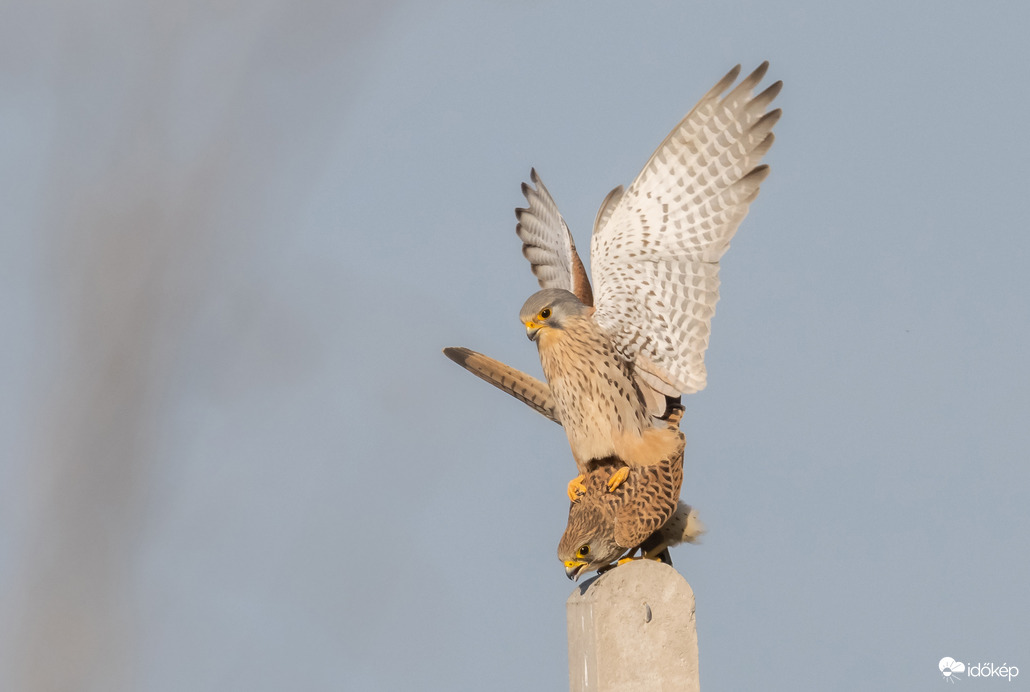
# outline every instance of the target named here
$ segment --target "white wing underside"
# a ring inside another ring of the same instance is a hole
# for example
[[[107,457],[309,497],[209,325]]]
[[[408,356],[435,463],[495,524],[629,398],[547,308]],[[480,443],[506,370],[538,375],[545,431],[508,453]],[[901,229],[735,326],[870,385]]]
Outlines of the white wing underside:
[[[719,262],[769,170],[758,164],[773,142],[771,131],[781,112],[765,110],[781,88],[779,81],[755,97],[751,94],[769,66],[765,63],[723,97],[739,73],[739,66],[724,77],[670,133],[626,192],[612,191],[599,212],[591,245],[591,271],[593,275],[597,323],[610,334],[622,356],[634,363],[639,379],[659,393],[672,397],[701,390],[707,382],[703,356],[709,342],[710,326],[719,294]]]

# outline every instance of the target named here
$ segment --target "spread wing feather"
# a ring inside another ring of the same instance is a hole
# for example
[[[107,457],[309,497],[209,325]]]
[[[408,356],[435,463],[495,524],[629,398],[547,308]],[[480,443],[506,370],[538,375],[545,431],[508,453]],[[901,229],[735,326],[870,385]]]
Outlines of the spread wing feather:
[[[739,65],[710,90],[659,146],[641,172],[610,211],[604,204],[592,239],[591,262],[596,300],[595,319],[612,337],[621,355],[634,364],[641,383],[668,397],[698,391],[706,385],[704,354],[709,342],[710,326],[719,294],[718,264],[768,172],[768,167],[757,165],[774,141],[771,131],[781,111],[765,111],[782,86],[779,81],[756,96],[752,93],[765,74],[769,63],[764,63],[726,94],[740,72]]]
[[[523,254],[529,261],[541,288],[558,288],[572,291],[586,306],[594,305],[589,279],[583,264],[577,252],[573,238],[553,199],[533,168],[530,178],[535,187],[522,183],[522,191],[528,203],[528,208],[516,208],[516,233],[523,242]]]
[[[613,189],[606,197],[603,201],[596,216],[593,228],[594,232],[606,225],[616,207],[624,192],[624,188],[620,185]]]

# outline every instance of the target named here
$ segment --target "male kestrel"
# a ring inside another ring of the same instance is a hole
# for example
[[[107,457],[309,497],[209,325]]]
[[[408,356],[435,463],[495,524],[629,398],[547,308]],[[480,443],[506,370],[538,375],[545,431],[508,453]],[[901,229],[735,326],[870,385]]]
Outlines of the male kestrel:
[[[518,235],[542,290],[528,299],[519,314],[530,339],[536,341],[547,384],[548,415],[564,426],[580,476],[569,484],[570,499],[585,490],[582,481],[597,461],[614,457],[627,464],[608,480],[610,491],[626,478],[628,468],[658,465],[677,447],[677,434],[661,421],[679,395],[700,390],[706,385],[704,357],[718,293],[720,259],[768,173],[768,166],[758,164],[773,142],[771,130],[781,111],[766,109],[783,86],[780,81],[753,96],[769,65],[764,63],[732,89],[741,68],[736,67],[715,85],[665,139],[628,189],[616,188],[605,198],[595,220],[591,246],[593,291],[566,222],[534,170],[530,173],[533,186],[522,184],[528,207],[516,210]],[[454,358],[481,377],[519,397],[510,384],[493,379],[491,374]]]

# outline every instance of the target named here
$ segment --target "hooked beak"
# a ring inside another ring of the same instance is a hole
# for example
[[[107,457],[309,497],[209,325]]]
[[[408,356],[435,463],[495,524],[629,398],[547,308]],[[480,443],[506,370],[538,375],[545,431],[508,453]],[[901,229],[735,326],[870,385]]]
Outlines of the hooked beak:
[[[564,561],[566,575],[570,580],[577,581],[583,572],[587,570],[587,566],[586,563],[574,560]]]
[[[540,325],[532,321],[525,322],[527,337],[530,341],[535,341],[537,338],[542,325]]]

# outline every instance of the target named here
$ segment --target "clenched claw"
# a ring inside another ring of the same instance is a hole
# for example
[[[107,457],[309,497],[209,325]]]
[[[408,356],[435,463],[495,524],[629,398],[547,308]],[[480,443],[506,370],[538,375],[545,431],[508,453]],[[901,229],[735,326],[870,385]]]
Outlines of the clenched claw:
[[[576,502],[581,496],[585,494],[587,489],[583,483],[584,475],[580,475],[568,482],[567,493],[571,502]]]
[[[624,466],[620,468],[610,476],[607,482],[607,487],[609,492],[614,492],[627,478],[630,470],[628,466]]]

